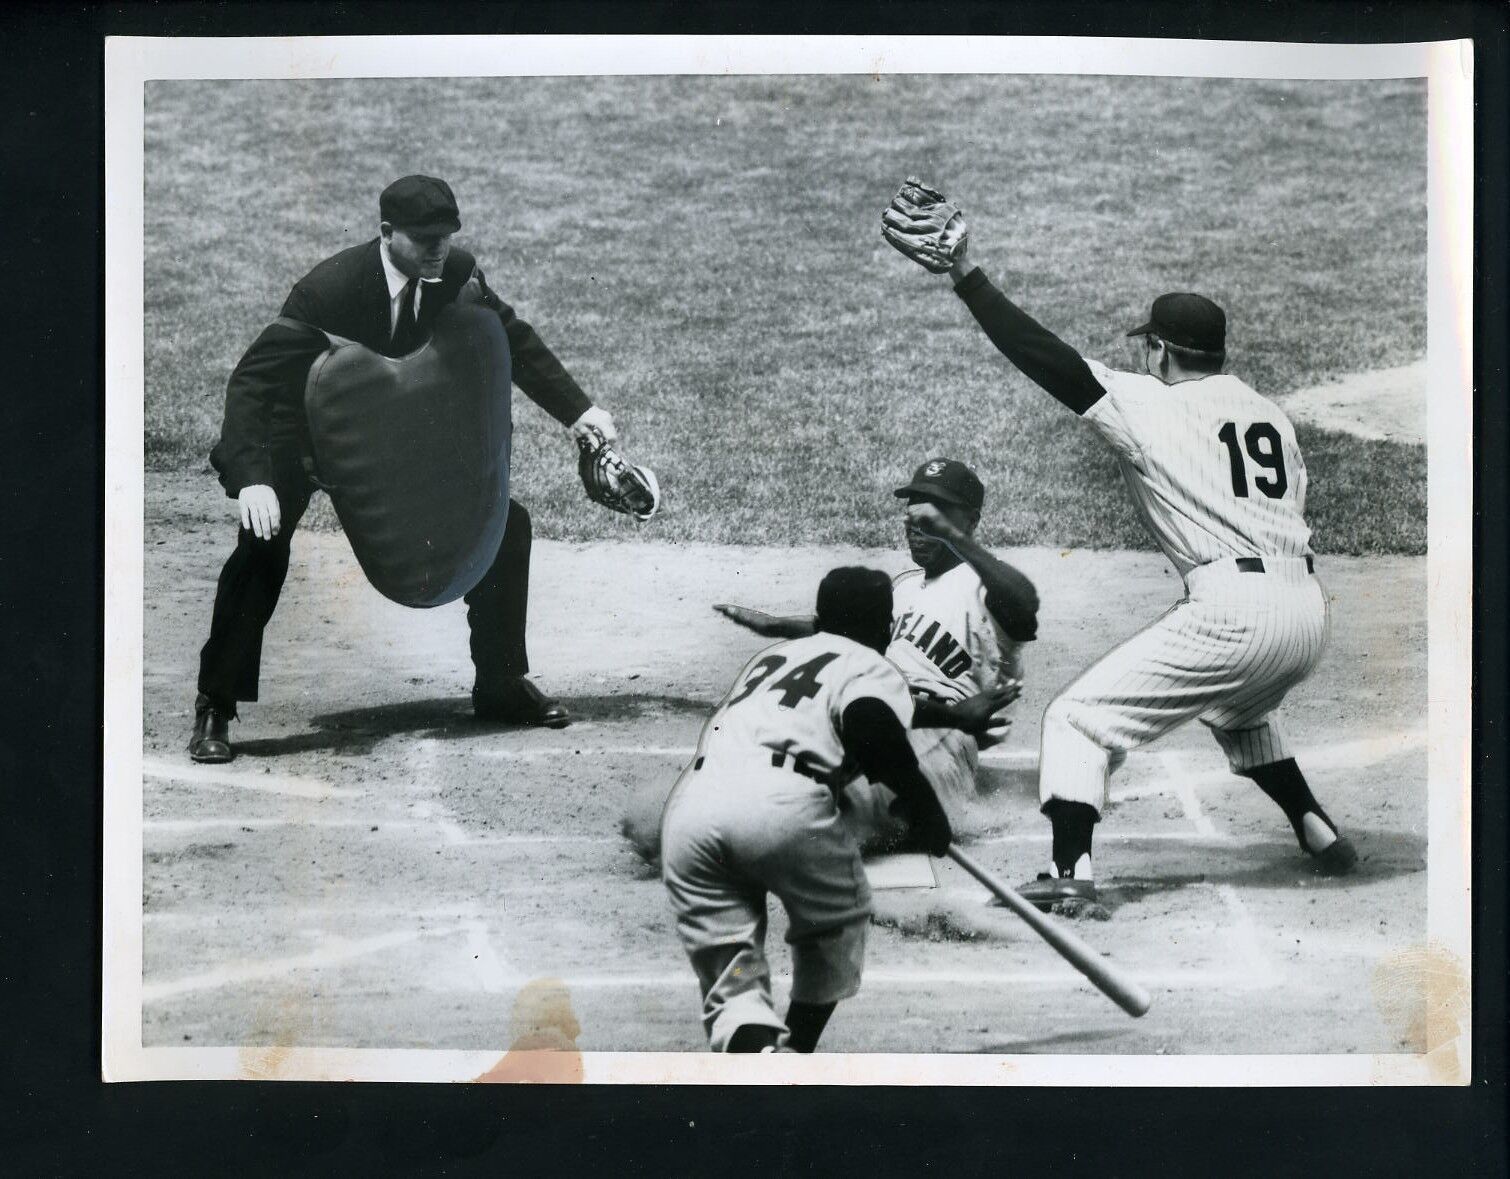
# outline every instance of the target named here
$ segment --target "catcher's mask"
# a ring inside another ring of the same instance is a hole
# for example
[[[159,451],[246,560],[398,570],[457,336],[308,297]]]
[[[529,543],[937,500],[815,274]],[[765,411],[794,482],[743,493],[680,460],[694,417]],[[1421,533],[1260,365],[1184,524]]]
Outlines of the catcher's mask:
[[[891,581],[885,573],[865,567],[846,566],[833,569],[823,577],[818,590],[816,608],[817,628],[823,631],[840,635],[882,652],[889,642],[893,602]]]
[[[614,511],[632,515],[639,521],[649,520],[659,508],[661,496],[657,478],[649,468],[629,464],[595,427],[590,427],[578,438],[579,454],[579,474],[590,499]]]

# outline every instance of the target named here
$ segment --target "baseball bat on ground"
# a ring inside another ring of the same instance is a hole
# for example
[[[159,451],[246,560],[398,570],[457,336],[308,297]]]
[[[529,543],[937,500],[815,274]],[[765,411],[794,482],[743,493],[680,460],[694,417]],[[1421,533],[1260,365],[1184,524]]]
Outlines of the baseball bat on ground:
[[[950,844],[947,854],[997,897],[1063,957],[1133,1018],[1144,1015],[1151,1005],[1151,997],[1143,987],[1116,968],[1102,955],[1077,936],[1040,912],[1013,890],[955,845]]]

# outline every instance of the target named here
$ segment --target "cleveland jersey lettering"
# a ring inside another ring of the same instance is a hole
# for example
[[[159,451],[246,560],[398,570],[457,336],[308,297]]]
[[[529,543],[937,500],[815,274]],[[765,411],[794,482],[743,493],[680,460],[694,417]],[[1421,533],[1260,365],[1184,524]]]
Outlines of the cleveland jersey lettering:
[[[953,679],[973,665],[973,660],[967,651],[961,649],[960,643],[946,630],[942,629],[939,621],[909,610],[894,621],[891,640],[911,643],[927,656],[945,677]]]
[[[1230,557],[1310,556],[1310,530],[1304,519],[1306,471],[1292,425],[1281,409],[1234,376],[1222,374],[1167,385],[1150,374],[1120,372],[1088,359],[1087,364],[1106,391],[1083,415],[1114,448],[1135,507],[1155,540],[1182,576],[1197,566]]]
[[[909,570],[893,580],[893,636],[885,655],[902,670],[910,686],[946,701],[961,700],[998,684],[1002,679],[1019,677],[1018,644],[1007,637],[986,607],[985,588],[977,572],[963,563],[929,580],[921,570]]]
[[[837,784],[846,758],[839,735],[842,714],[851,702],[866,697],[877,698],[892,709],[905,729],[912,725],[913,701],[901,671],[880,653],[840,635],[821,632],[777,644],[756,655],[741,671],[727,697],[706,723],[698,743],[698,756],[719,762],[758,763],[763,752],[786,753]]]

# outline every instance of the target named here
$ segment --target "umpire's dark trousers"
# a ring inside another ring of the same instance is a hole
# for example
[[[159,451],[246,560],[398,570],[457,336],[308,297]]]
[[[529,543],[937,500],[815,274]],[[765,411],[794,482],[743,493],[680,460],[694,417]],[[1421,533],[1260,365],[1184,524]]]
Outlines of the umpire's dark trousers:
[[[234,713],[237,701],[257,701],[263,634],[277,604],[288,569],[291,539],[308,505],[311,489],[309,483],[290,477],[274,485],[279,500],[281,519],[280,532],[270,540],[258,540],[251,531],[241,528],[236,547],[222,569],[217,586],[210,635],[201,652],[198,691],[223,710]],[[530,515],[521,504],[511,499],[504,537],[495,560],[481,582],[463,598],[468,608],[471,655],[476,671],[475,690],[489,692],[500,679],[526,674],[528,663],[525,639],[532,530]]]

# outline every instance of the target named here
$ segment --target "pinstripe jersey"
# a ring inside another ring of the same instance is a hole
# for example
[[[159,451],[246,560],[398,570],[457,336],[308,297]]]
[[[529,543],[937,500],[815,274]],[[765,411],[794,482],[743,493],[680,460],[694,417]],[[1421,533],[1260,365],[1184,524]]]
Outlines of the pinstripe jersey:
[[[1303,517],[1307,476],[1293,426],[1280,408],[1234,376],[1222,374],[1167,385],[1152,375],[1116,371],[1089,359],[1086,363],[1106,392],[1082,415],[1114,448],[1134,505],[1154,539],[1183,577],[1194,567],[1231,557],[1303,557],[1310,554],[1310,530]]]

